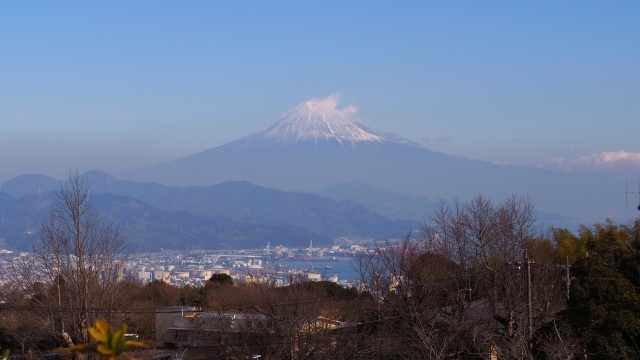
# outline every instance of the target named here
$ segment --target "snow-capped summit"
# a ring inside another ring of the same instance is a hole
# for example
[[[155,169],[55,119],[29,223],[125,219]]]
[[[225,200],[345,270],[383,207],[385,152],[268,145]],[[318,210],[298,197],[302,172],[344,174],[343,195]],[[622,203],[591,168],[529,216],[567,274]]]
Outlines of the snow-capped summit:
[[[263,130],[240,139],[240,142],[261,140],[270,143],[288,144],[307,143],[336,143],[343,146],[372,143],[398,143],[418,147],[424,146],[395,134],[382,132],[370,128],[354,120],[357,109],[351,105],[344,108],[338,108],[339,94],[333,94],[324,99],[313,99],[302,102],[294,108],[284,113],[279,119]]]
[[[384,140],[381,134],[371,131],[353,120],[356,110],[352,105],[341,109],[337,107],[339,96],[334,94],[324,99],[314,99],[303,102],[296,107],[285,113],[275,122],[257,135],[259,136],[282,142],[294,142],[311,140],[317,142],[335,140],[341,144],[361,142],[380,142]]]

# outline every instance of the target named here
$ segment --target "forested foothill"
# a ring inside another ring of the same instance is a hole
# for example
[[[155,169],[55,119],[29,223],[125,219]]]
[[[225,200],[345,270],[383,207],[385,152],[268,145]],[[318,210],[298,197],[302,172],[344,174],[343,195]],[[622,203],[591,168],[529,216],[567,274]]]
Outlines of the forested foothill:
[[[89,188],[78,176],[71,176],[69,183],[62,188],[48,218],[41,224],[33,243],[32,255],[12,268],[13,280],[2,285],[0,346],[15,355],[34,359],[53,351],[67,357],[83,358],[87,355],[65,352],[70,345],[92,343],[88,328],[101,318],[115,328],[127,324],[129,336],[153,342],[154,348],[131,353],[130,357],[149,358],[154,354],[170,353],[186,359],[259,358],[266,359],[617,359],[640,358],[640,218],[629,224],[616,224],[610,221],[581,227],[576,234],[561,228],[545,229],[536,219],[532,200],[514,195],[499,203],[479,195],[468,201],[441,202],[418,234],[409,234],[400,240],[378,243],[353,264],[361,276],[361,287],[347,289],[328,281],[309,282],[293,279],[290,286],[277,287],[272,283],[239,283],[224,274],[214,274],[204,287],[176,286],[157,281],[143,285],[121,276],[121,264],[128,259],[127,241],[113,225],[102,223],[92,206]],[[161,328],[159,315],[172,312],[189,321],[185,328],[174,318],[171,326]],[[170,339],[162,341],[160,331],[169,331]]]

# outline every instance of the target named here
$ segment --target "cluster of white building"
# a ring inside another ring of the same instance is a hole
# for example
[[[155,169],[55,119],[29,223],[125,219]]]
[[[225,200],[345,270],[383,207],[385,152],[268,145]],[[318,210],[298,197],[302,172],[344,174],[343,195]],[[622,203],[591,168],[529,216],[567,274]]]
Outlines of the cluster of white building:
[[[197,257],[180,255],[172,256],[168,254],[161,258],[156,255],[146,255],[138,259],[132,260],[127,270],[130,275],[142,283],[148,283],[154,281],[161,281],[174,285],[188,285],[199,286],[204,284],[215,274],[227,274],[237,283],[247,282],[270,283],[276,286],[287,285],[292,279],[308,281],[315,281],[326,280],[335,282],[339,280],[337,275],[326,277],[320,273],[298,269],[276,269],[265,265],[265,261],[257,256],[249,255],[240,256],[236,255],[205,255]]]

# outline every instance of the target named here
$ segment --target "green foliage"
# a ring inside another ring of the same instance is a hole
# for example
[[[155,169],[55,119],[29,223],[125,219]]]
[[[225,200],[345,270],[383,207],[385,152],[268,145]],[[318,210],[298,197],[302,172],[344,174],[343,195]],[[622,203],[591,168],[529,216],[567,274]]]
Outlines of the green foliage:
[[[581,228],[580,239],[584,243],[588,253],[578,259],[572,269],[572,278],[571,295],[566,308],[559,316],[559,320],[569,324],[577,336],[586,344],[587,352],[603,359],[638,358],[640,354],[636,344],[640,343],[640,299],[637,260],[639,252],[630,245],[631,227],[617,226],[608,220],[605,224],[596,224],[593,229]]]
[[[230,275],[223,273],[215,273],[217,274],[213,274],[210,278],[209,281],[215,284],[226,285],[233,285],[233,279]]]
[[[305,281],[303,282],[295,283],[288,286],[276,289],[283,292],[292,292],[297,291],[306,292],[309,294],[316,294],[329,300],[345,300],[350,298],[354,295],[349,290],[336,283],[329,281]]]
[[[180,288],[180,305],[185,306],[205,306],[205,288],[201,287],[193,286],[188,284],[184,285]]]
[[[155,280],[145,285],[141,292],[141,297],[142,297],[152,302],[153,306],[160,307],[179,305],[180,298],[179,289],[172,285],[159,280]]]
[[[0,353],[0,360],[7,360],[9,356],[10,352],[10,350],[8,349],[6,349]]]
[[[318,282],[311,282],[310,285],[313,286],[317,286],[321,288],[324,292],[328,298],[335,300],[339,300],[351,298],[352,294],[349,290],[342,286],[336,283],[329,281],[320,281]]]
[[[552,231],[553,239],[557,249],[558,257],[564,262],[567,258],[570,263],[574,263],[580,257],[584,256],[586,253],[586,246],[583,240],[577,237],[567,229],[559,228],[553,228]]]

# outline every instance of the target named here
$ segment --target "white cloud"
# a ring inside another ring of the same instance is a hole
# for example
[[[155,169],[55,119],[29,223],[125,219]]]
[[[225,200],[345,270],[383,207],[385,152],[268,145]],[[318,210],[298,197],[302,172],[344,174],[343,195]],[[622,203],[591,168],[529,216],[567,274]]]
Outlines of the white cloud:
[[[341,109],[337,108],[340,101],[341,93],[332,93],[327,98],[321,99],[314,98],[306,101],[306,103],[311,104],[316,104],[320,108],[331,113],[338,115],[343,118],[349,119],[358,112],[358,108],[353,105],[349,105]]]
[[[552,158],[538,166],[545,168],[553,168],[565,171],[582,170],[604,170],[633,167],[640,167],[640,153],[629,152],[622,150],[618,151],[612,151],[593,154],[573,159],[567,159],[562,157]]]
[[[607,152],[581,157],[576,160],[576,163],[584,166],[601,167],[608,167],[622,164],[640,166],[640,153],[632,153],[624,151],[618,151],[616,152]]]

